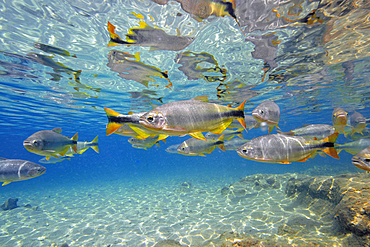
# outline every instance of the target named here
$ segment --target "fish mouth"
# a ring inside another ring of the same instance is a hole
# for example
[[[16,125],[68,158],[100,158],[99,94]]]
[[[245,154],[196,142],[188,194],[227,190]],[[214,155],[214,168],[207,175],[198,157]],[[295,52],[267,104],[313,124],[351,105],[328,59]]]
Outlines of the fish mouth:
[[[256,112],[253,113],[252,111],[252,115],[256,120],[261,121],[265,121],[268,120],[263,118]]]
[[[355,157],[353,157],[352,160],[352,164],[358,168],[366,171],[370,171],[370,166],[368,165],[363,161]]]

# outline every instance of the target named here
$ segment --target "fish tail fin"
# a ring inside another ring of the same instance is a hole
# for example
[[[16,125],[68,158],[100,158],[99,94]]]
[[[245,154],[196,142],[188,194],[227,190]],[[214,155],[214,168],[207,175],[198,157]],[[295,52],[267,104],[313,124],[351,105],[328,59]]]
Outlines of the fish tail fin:
[[[97,153],[99,153],[99,148],[96,144],[96,146],[91,146],[92,149]]]
[[[247,130],[246,124],[244,118],[244,107],[247,99],[243,101],[240,106],[236,107],[235,109],[239,111],[242,111],[243,113],[243,117],[239,118],[237,118],[237,119],[241,125],[242,125],[245,130]]]
[[[110,47],[121,44],[122,44],[126,43],[115,33],[115,29],[116,27],[108,21],[108,29],[107,27],[110,36],[110,40],[107,46]]]
[[[339,158],[338,154],[335,148],[333,147],[328,147],[322,150],[322,151],[329,155],[330,156],[336,159],[340,159]]]
[[[111,122],[107,124],[106,130],[106,134],[107,136],[110,135],[120,128],[122,125],[123,127],[123,124]]]
[[[335,143],[337,138],[339,134],[337,131],[335,132],[331,135],[327,137],[322,140],[325,144],[325,142],[333,143],[334,144]]]
[[[71,139],[72,141],[77,142],[78,140],[78,133],[76,133]]]
[[[243,134],[237,134],[236,136],[241,137],[239,138],[244,139]]]
[[[99,142],[98,141],[98,135],[90,142],[93,144],[97,143],[96,144]]]

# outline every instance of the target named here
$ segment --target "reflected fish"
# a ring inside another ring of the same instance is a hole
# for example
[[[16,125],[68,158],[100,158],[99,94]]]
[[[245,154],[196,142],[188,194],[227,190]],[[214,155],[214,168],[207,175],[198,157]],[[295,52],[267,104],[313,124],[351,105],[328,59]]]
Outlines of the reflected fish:
[[[9,184],[9,183],[17,181],[21,181],[33,178],[40,176],[46,172],[46,168],[45,167],[35,163],[29,161],[17,159],[8,159],[0,158],[0,182],[3,182],[2,186]]]
[[[301,136],[318,140],[323,139],[333,134],[336,130],[333,126],[325,124],[311,124],[300,128],[297,128],[288,132],[283,132],[283,134],[298,136]]]
[[[332,113],[332,118],[333,126],[337,131],[338,132],[343,132],[345,135],[344,129],[347,124],[347,119],[348,113],[343,110],[342,108],[338,107],[334,109]]]
[[[140,21],[140,27],[132,27],[126,35],[127,41],[122,40],[115,32],[115,26],[108,21],[108,30],[110,35],[110,39],[108,47],[111,47],[117,45],[133,45],[138,46],[149,47],[153,50],[165,50],[178,51],[184,49],[194,41],[195,37],[186,37],[178,35],[174,36],[166,34],[162,29],[152,27],[143,21]]]
[[[353,155],[354,155],[360,152],[365,148],[369,146],[370,146],[370,138],[366,138],[343,144],[335,144],[335,147],[338,153],[339,153],[343,150]]]
[[[145,86],[149,88],[149,82],[156,82],[152,77],[159,77],[168,80],[169,84],[164,87],[171,88],[172,84],[168,77],[167,71],[163,72],[159,69],[153,66],[147,65],[139,61],[140,59],[139,54],[134,55],[121,51],[111,50],[108,55],[109,62],[107,65],[113,72],[118,72],[120,77],[129,80],[133,80],[140,83]]]
[[[220,134],[229,126],[233,119],[237,119],[245,129],[244,114],[244,108],[245,100],[238,108],[232,108],[225,106],[207,102],[209,100],[205,97],[201,96],[188,100],[171,102],[157,107],[141,116],[140,121],[141,125],[149,129],[165,135],[174,135],[178,136],[187,134],[192,137],[206,141],[206,139],[201,132],[209,131],[216,134]]]
[[[255,138],[238,148],[237,153],[244,158],[262,162],[276,163],[289,164],[294,161],[304,162],[318,151],[322,151],[334,158],[339,159],[336,151],[334,147],[334,144],[338,136],[337,131],[334,134],[321,140],[315,140],[308,138],[297,136],[290,136],[282,134],[274,134],[266,135]]]
[[[359,152],[359,153],[352,157],[352,164],[356,166],[358,168],[366,171],[370,171],[370,146]]]
[[[280,109],[278,105],[273,101],[269,100],[267,100],[258,105],[252,112],[252,116],[258,121],[258,124],[254,127],[256,128],[260,127],[262,123],[266,123],[269,129],[269,133],[272,133],[271,132],[276,125],[276,129],[279,129],[278,124],[280,116]]]
[[[47,161],[52,156],[56,158],[59,158],[58,154],[62,156],[66,154],[71,146],[73,150],[77,154],[77,146],[78,132],[70,139],[64,135],[60,134],[62,132],[61,128],[55,128],[52,130],[45,130],[39,131],[33,134],[29,137],[23,142],[24,147],[30,152],[39,155],[46,156]]]
[[[69,57],[70,55],[70,53],[66,50],[56,47],[44,44],[39,43],[35,43],[34,46],[36,48],[45,52],[58,55]],[[72,55],[72,57],[76,57],[76,55]]]
[[[360,113],[355,111],[350,117],[350,125],[351,125],[353,129],[353,133],[351,134],[358,133],[359,133],[363,135],[363,131],[366,127],[366,120],[364,116]]]
[[[205,156],[204,152],[205,153],[210,154],[216,147],[216,146],[220,148],[223,151],[225,151],[224,142],[224,135],[221,135],[218,139],[214,140],[211,139],[206,141],[194,138],[191,138],[185,141],[178,146],[177,150],[179,154],[187,155],[192,156]]]

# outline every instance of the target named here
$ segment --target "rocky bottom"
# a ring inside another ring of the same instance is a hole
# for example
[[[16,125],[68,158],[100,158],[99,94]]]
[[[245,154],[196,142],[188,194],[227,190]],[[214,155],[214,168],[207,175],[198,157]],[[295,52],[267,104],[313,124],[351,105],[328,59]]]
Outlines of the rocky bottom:
[[[334,176],[310,176],[302,174],[257,174],[245,177],[235,183],[222,188],[199,181],[182,181],[175,179],[166,182],[160,181],[123,182],[117,181],[105,184],[75,187],[66,189],[53,189],[32,193],[20,192],[17,201],[19,205],[11,208],[6,206],[15,200],[7,200],[2,196],[4,208],[0,212],[0,246],[157,246],[316,246],[370,246],[370,220],[369,191],[370,176],[367,172]]]

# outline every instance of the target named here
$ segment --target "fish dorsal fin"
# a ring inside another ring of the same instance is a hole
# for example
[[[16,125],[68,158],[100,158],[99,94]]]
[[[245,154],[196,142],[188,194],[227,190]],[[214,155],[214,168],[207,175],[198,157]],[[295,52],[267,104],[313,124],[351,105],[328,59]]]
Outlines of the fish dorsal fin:
[[[62,133],[62,129],[59,127],[55,128],[51,130],[57,133]]]
[[[192,100],[196,100],[209,103],[208,96],[209,95],[201,95],[203,96],[199,96],[192,98]]]

